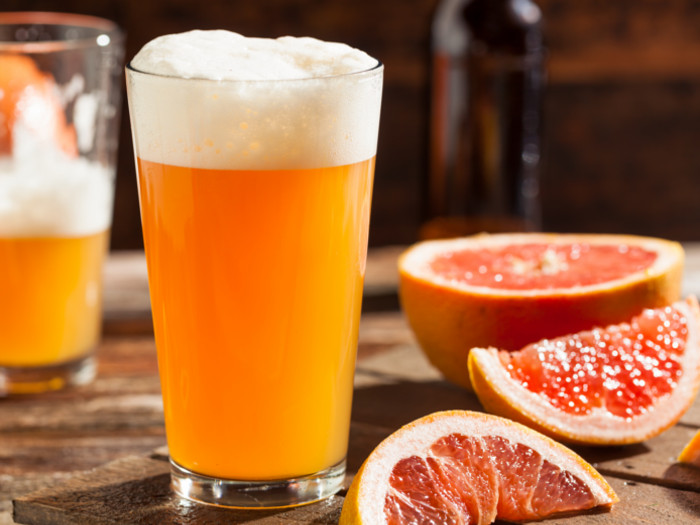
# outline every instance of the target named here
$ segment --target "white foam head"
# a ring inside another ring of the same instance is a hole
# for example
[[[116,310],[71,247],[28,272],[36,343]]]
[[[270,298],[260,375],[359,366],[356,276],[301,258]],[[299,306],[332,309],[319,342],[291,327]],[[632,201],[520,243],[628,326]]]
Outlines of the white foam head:
[[[7,157],[0,158],[0,237],[9,238],[48,237],[72,237],[93,234],[107,230],[111,225],[113,189],[113,170],[82,158],[69,158],[59,151],[48,153],[44,150],[27,158],[26,162],[17,163],[15,158]]]
[[[141,159],[173,165],[217,169],[295,169],[344,165],[372,158],[376,152],[382,82],[382,67],[377,60],[344,44],[324,42],[310,38],[283,37],[278,39],[249,38],[226,31],[192,31],[158,38],[145,45],[132,61],[128,70],[129,105],[136,153]]]

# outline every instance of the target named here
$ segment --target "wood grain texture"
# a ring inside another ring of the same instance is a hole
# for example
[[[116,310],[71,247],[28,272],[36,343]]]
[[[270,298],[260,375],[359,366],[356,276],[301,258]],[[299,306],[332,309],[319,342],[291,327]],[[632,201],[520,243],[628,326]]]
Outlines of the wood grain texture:
[[[689,524],[697,523],[700,519],[700,494],[693,492],[674,490],[659,486],[616,478],[607,476],[607,480],[616,492],[621,501],[608,512],[598,512],[586,513],[576,516],[549,519],[543,522],[549,525],[620,525],[624,524],[645,525],[658,525],[663,523],[674,524]]]
[[[700,10],[693,0],[660,1],[656,0],[619,0],[612,2],[600,2],[596,0],[579,0],[575,2],[564,0],[538,0],[545,16],[547,42],[550,49],[550,74],[552,83],[589,83],[593,81],[689,78],[698,80],[700,75],[697,65],[697,57],[700,52],[700,35],[697,30],[700,19]]]
[[[21,523],[214,523],[238,523],[256,518],[261,524],[292,522],[334,523],[342,501],[339,497],[320,507],[314,505],[293,511],[244,514],[183,503],[169,492],[165,450],[153,455],[130,457],[78,475],[69,481],[18,499],[15,505],[15,517]],[[348,461],[349,473],[355,473],[369,453],[387,436],[400,426],[418,417],[437,410],[458,409],[480,410],[478,400],[472,395],[437,378],[416,346],[405,342],[407,326],[401,317],[386,315],[377,324],[393,346],[383,352],[370,354],[359,362]],[[552,523],[630,524],[656,520],[657,525],[687,519],[697,512],[700,495],[700,470],[675,463],[675,455],[698,427],[684,424],[642,444],[625,447],[579,447],[574,449],[599,469],[620,493],[622,503],[610,513],[588,514],[574,518],[562,518]],[[135,448],[135,433],[105,436],[102,442],[94,435],[80,441],[73,433],[67,463],[86,466],[85,455],[97,461],[119,452],[110,449],[109,443],[129,442],[129,448]],[[42,457],[41,449],[66,446],[65,440],[49,432],[31,439],[20,433],[14,440],[5,438],[4,444],[10,456],[21,459],[20,450],[39,464],[45,461],[54,468],[60,468],[56,458]],[[367,332],[376,337],[378,326]],[[145,445],[143,433],[138,431],[139,440]]]
[[[696,175],[700,169],[700,157],[695,154],[700,136],[700,89],[691,79],[670,81],[640,81],[631,86],[624,82],[553,85],[549,87],[547,102],[548,128],[557,131],[548,137],[548,168],[542,178],[543,219],[547,228],[554,231],[632,233],[686,240],[695,239],[700,209],[695,203],[700,192],[700,180]]]
[[[48,394],[0,399],[0,525],[11,524],[11,500],[16,500],[15,510],[18,521],[28,523],[193,523],[336,523],[343,494],[324,503],[294,510],[244,514],[225,512],[176,500],[168,490],[167,461],[155,346],[151,333],[119,330],[106,336],[98,352],[99,376],[92,385]],[[364,313],[361,322],[346,485],[373,449],[400,426],[434,411],[455,409],[482,410],[476,396],[444,381],[419,350],[403,315],[397,310]],[[700,469],[676,463],[677,454],[700,426],[700,402],[696,401],[675,427],[643,444],[621,447],[576,447],[576,451],[597,467],[612,484],[622,500],[610,513],[593,513],[547,521],[556,525],[625,525],[638,524],[671,525],[700,522]],[[144,315],[139,305],[146,293],[143,254],[133,253],[110,259],[106,288],[130,289],[136,300],[123,295],[106,293],[106,315],[115,310],[131,316],[130,307]],[[369,252],[367,284],[383,294],[396,293],[396,259],[401,247]],[[687,260],[683,294],[700,292],[700,244],[686,245]]]
[[[85,524],[186,524],[253,523],[263,525],[282,523],[309,523],[332,524],[337,522],[342,499],[334,497],[318,504],[292,510],[231,511],[214,507],[194,504],[180,499],[171,492],[169,485],[169,464],[164,461],[141,457],[129,457],[112,462],[102,468],[78,474],[60,486],[44,489],[39,495],[20,497],[14,501],[14,520],[19,523],[50,525]]]
[[[283,523],[309,523],[330,524],[337,523],[343,500],[342,496],[335,496],[323,502],[291,510],[246,511],[217,508],[193,504],[175,497],[169,490],[168,465],[165,461],[148,459],[144,457],[130,457],[113,462],[99,469],[80,474],[60,485],[15,499],[14,518],[17,523],[32,525],[64,525],[81,522],[87,525],[126,524],[165,524],[252,523],[263,525]],[[694,523],[700,516],[700,493],[683,491],[608,476],[608,480],[622,501],[609,511],[593,511],[565,517],[548,519],[547,523],[558,525],[658,524],[663,523]]]

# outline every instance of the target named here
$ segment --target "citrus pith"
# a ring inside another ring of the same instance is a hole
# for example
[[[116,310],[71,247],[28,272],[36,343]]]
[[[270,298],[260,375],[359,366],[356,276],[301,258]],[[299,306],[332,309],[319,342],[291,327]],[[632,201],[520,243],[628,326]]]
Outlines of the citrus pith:
[[[522,425],[499,417],[468,411],[435,412],[401,428],[386,439],[372,452],[356,475],[346,496],[339,524],[388,525],[407,523],[440,523],[489,524],[497,518],[516,521],[541,518],[558,513],[579,511],[599,506],[609,507],[619,500],[613,490],[594,468],[566,447]]]
[[[606,445],[636,443],[657,435],[675,423],[692,403],[700,385],[700,348],[698,338],[700,326],[700,311],[694,296],[670,306],[646,310],[628,322],[534,343],[517,352],[500,351],[494,348],[474,348],[469,355],[469,369],[474,390],[487,411],[519,421],[557,439],[577,443]]]
[[[400,297],[402,308],[420,346],[432,364],[450,381],[471,389],[467,365],[468,352],[473,347],[494,347],[514,351],[532,342],[592,328],[622,322],[645,309],[666,305],[679,299],[684,255],[682,247],[678,243],[654,238],[620,235],[528,234],[485,234],[465,238],[422,242],[408,249],[399,259]]]

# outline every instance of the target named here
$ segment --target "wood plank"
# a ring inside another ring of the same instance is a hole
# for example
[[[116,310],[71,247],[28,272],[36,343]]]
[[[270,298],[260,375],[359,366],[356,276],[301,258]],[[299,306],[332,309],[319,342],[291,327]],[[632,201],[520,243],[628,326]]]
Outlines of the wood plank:
[[[34,395],[17,396],[0,400],[3,416],[0,420],[0,432],[61,431],[98,431],[110,429],[156,427],[162,426],[162,402],[158,377],[155,345],[152,338],[106,338],[98,350],[98,376],[92,384],[81,387]]]
[[[26,475],[36,476],[41,475],[50,476],[56,473],[71,473],[98,467],[117,458],[148,453],[166,442],[162,423],[159,427],[102,431],[49,431],[0,433],[0,476],[16,476],[20,479]]]
[[[399,279],[398,274],[398,258],[407,248],[407,246],[386,246],[384,247],[372,248],[368,251],[364,290],[364,294],[375,295],[397,293]]]
[[[353,421],[396,429],[418,418],[437,411],[460,409],[482,411],[482,407],[475,395],[463,389],[440,380],[436,381],[397,380],[388,375],[381,374],[376,382],[361,381],[355,390],[353,404]],[[391,357],[401,356],[401,353],[392,353]],[[365,373],[359,373],[361,380]]]
[[[562,84],[548,87],[544,127],[550,131],[546,137],[548,170],[542,176],[541,193],[544,227],[558,231],[643,234],[689,241],[698,239],[696,224],[700,221],[700,208],[696,205],[695,192],[686,190],[697,186],[696,174],[700,171],[700,156],[694,155],[700,134],[700,92],[690,81],[664,82]]]
[[[395,312],[376,313],[361,316],[358,341],[358,363],[365,363],[372,356],[388,351],[393,351],[397,346],[414,344],[414,338],[408,327],[402,314]]]
[[[162,401],[159,391],[149,393],[119,394],[112,392],[94,393],[89,396],[23,400],[3,404],[3,416],[0,420],[0,432],[16,431],[85,430],[115,429],[162,425]],[[151,380],[147,383],[157,385],[157,381]]]
[[[676,462],[678,455],[698,429],[680,424],[672,427],[660,435],[639,444],[613,447],[571,447],[578,453],[597,468],[603,474],[634,481],[638,481],[691,491],[700,492],[700,469]]]
[[[462,390],[443,382],[412,383],[408,381],[398,381],[394,383],[359,388],[356,394],[355,414],[351,432],[352,449],[348,460],[350,472],[355,472],[373,448],[399,425],[436,409],[455,408],[465,408],[459,403],[465,398]],[[599,459],[602,450],[608,457],[598,462],[597,466],[606,474],[619,474],[630,480],[657,478],[665,466],[656,459],[650,463],[654,468],[649,471],[649,461],[637,461],[636,457],[653,456],[653,451],[669,449],[669,439],[658,439],[642,446],[650,448],[645,451],[638,448],[594,449]],[[615,517],[614,521],[605,521],[608,515],[587,515],[577,518],[592,523],[638,523],[634,521],[627,521],[626,513],[631,512],[629,519],[640,517],[633,512],[639,505],[639,501],[633,504],[619,507],[610,515]],[[669,511],[668,503],[657,495],[651,499],[647,492],[642,491],[642,503],[662,501],[664,516],[675,516],[680,510],[674,506]],[[674,491],[662,492],[664,498],[668,497],[675,501],[681,501],[680,511],[684,510],[685,503],[696,501],[692,497]],[[170,523],[158,510],[153,516],[139,517],[140,523]],[[134,497],[116,490],[109,498],[125,498],[131,507],[134,503]],[[55,523],[69,523],[84,516],[70,514],[65,521],[55,521]],[[672,479],[679,472],[673,472],[674,465],[670,463],[665,477]],[[680,470],[687,478],[693,475],[691,467],[684,467]],[[128,493],[140,489],[138,484],[131,484]],[[281,519],[280,515],[274,514],[260,519]],[[671,441],[679,442],[688,437],[679,435]],[[293,522],[293,516],[285,516],[284,521]],[[388,354],[382,354],[382,360],[390,361]],[[406,348],[399,347],[398,355],[406,355],[400,353]],[[581,452],[591,460],[591,453]],[[96,521],[93,523],[109,523],[109,521]],[[98,492],[100,499],[105,496],[102,492]],[[622,487],[634,486],[628,483]],[[657,523],[671,523],[666,520]],[[54,523],[41,521],[35,523]],[[151,492],[147,492],[150,501]],[[74,443],[80,447],[84,444]],[[370,371],[376,367],[370,366]],[[197,520],[202,518],[197,514]]]
[[[608,512],[597,512],[585,513],[576,516],[548,519],[542,523],[548,525],[639,525],[684,524],[698,523],[700,519],[700,494],[694,492],[682,491],[660,486],[632,481],[607,476],[606,478],[616,492],[621,501]]]
[[[47,473],[43,472],[35,474],[18,474],[12,475],[0,474],[0,525],[10,525],[15,523],[12,518],[12,499],[37,491],[46,487],[54,487],[59,485],[74,475],[72,472],[61,472]]]
[[[14,501],[14,521],[23,524],[52,525],[65,525],[79,523],[87,525],[120,524],[136,523],[143,524],[178,524],[251,523],[265,525],[284,523],[306,523],[331,524],[337,523],[342,503],[342,497],[332,497],[320,503],[292,509],[254,510],[234,510],[196,504],[180,499],[171,492],[169,485],[169,466],[167,462],[146,457],[130,457],[117,460],[101,468],[78,474],[61,485],[45,489],[33,494],[19,497]]]
[[[696,428],[700,428],[700,396],[696,396],[695,400],[686,413],[680,419],[679,423],[684,424],[689,427]]]
[[[127,454],[142,453],[164,443],[155,346],[151,336],[137,337],[106,337],[99,351],[100,374],[96,382],[84,388],[2,401],[3,417],[0,421],[0,515],[0,524],[9,519],[6,510],[10,498],[57,480],[69,472],[93,467]],[[397,311],[362,316],[354,411],[348,467],[350,473],[355,472],[378,443],[402,424],[434,411],[457,408],[480,410],[478,400],[471,394],[442,380],[440,374],[430,366],[418,348],[404,317]],[[683,424],[639,446],[605,449],[579,450],[585,458],[595,462],[603,472],[632,481],[649,480],[671,487],[698,488],[693,468],[675,464],[675,455],[700,424],[700,408],[696,402],[683,419]],[[395,260],[400,248],[384,252],[383,263],[374,275],[376,286],[397,279]],[[693,289],[700,263],[700,245],[690,245],[683,290]]]
[[[266,510],[244,511],[218,508],[188,503],[172,494],[169,487],[169,468],[167,462],[142,456],[121,459],[97,469],[79,474],[61,484],[45,488],[34,493],[16,498],[14,504],[14,518],[17,523],[32,525],[63,525],[76,522],[97,525],[117,523],[161,524],[246,523],[266,524],[279,523],[337,523],[343,500],[342,496],[335,496],[323,502],[289,510]],[[610,511],[596,511],[546,520],[553,525],[589,525],[687,523],[695,522],[700,514],[700,493],[680,490],[607,476],[621,501]]]
[[[130,313],[150,310],[150,302],[148,286],[147,268],[144,250],[134,250],[132,251],[115,251],[111,252],[104,266],[103,275],[105,287],[103,300],[105,304],[105,311],[111,314],[121,311]]]
[[[98,348],[98,378],[112,378],[116,377],[125,378],[144,377],[157,378],[157,355],[155,342],[151,334],[141,336],[105,337]]]
[[[472,394],[443,382],[398,382],[394,383],[377,383],[357,388],[355,394],[350,439],[352,444],[348,457],[348,472],[355,473],[369,454],[381,441],[401,426],[427,414],[437,411],[454,409],[483,411],[476,397]],[[700,471],[693,467],[676,463],[677,456],[696,431],[697,427],[679,424],[657,437],[640,444],[614,447],[571,447],[578,453],[602,472],[609,475],[630,480],[652,482],[662,485],[700,492]],[[167,460],[167,446],[155,452],[154,457]],[[72,446],[82,446],[80,442],[74,442]],[[49,436],[48,441],[54,440]]]
[[[608,79],[621,79],[697,77],[700,73],[697,67],[697,57],[700,52],[700,35],[697,30],[700,19],[700,15],[695,4],[686,0],[669,0],[661,2],[651,0],[633,1],[599,2],[595,0],[580,0],[573,2],[562,0],[538,0],[544,14],[546,39],[550,52],[551,83],[600,81]]]

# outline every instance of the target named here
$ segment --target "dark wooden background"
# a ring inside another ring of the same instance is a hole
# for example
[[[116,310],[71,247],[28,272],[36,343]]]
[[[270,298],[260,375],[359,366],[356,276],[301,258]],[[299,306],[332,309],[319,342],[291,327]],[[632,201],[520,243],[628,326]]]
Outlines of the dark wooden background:
[[[663,236],[680,240],[700,240],[700,48],[700,0],[538,0],[546,20],[549,81],[546,100],[545,162],[542,177],[543,229],[553,231],[622,232]],[[225,28],[252,36],[309,35],[328,40],[344,41],[381,59],[385,65],[385,87],[370,241],[374,245],[414,242],[419,222],[422,181],[426,170],[429,79],[429,24],[437,0],[3,0],[3,10],[48,10],[87,13],[113,19],[127,31],[127,57],[131,57],[145,42],[160,34],[195,29]],[[134,168],[127,114],[124,104],[112,248],[117,249],[139,248],[141,241]]]

